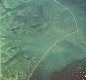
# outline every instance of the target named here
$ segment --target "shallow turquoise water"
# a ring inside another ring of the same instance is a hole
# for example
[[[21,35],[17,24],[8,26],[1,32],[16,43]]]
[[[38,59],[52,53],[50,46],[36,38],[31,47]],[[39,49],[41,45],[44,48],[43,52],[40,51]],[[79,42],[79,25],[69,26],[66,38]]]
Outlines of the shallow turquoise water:
[[[1,42],[1,51],[2,49],[1,56],[1,76],[2,80],[65,80],[74,80],[74,79],[78,80],[78,78],[73,76],[67,75],[68,74],[72,73],[76,75],[82,79],[82,78],[86,79],[85,77],[83,77],[86,73],[81,76],[79,75],[81,74],[75,74],[73,70],[70,69],[74,68],[69,66],[75,66],[74,69],[76,69],[76,67],[84,67],[85,70],[86,68],[86,42],[86,16],[84,8],[79,2],[67,1],[58,1],[61,3],[59,3],[54,0],[15,0],[17,1],[13,0],[4,1],[2,0],[1,5],[2,9],[1,16]],[[64,76],[64,78],[60,77],[57,76]],[[53,75],[55,71],[56,72],[55,75]],[[79,63],[81,65],[78,65],[78,61]],[[77,64],[76,66],[74,65]]]

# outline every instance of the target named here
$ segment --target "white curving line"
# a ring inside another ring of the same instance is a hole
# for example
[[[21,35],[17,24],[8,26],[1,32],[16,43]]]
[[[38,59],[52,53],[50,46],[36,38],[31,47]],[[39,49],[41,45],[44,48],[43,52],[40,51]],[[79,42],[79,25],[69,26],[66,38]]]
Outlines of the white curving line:
[[[74,20],[76,27],[75,25],[76,29],[74,32],[73,32],[67,35],[58,41],[56,41],[53,45],[48,48],[44,55],[38,62],[32,71],[30,75],[28,80],[30,80],[31,77],[36,68],[43,59],[53,47],[54,47],[60,42],[66,38],[77,32],[79,33],[79,31],[75,17],[73,13],[66,7],[62,5],[62,4],[55,0],[52,0],[63,7],[68,10],[71,14]]]
[[[66,7],[62,5],[62,4],[55,0],[52,0],[63,7],[68,10],[71,14],[74,20],[76,27],[76,31],[79,32],[78,26],[74,15],[72,11]]]

